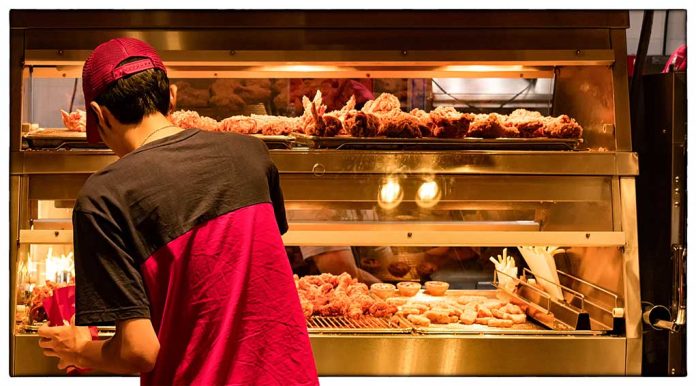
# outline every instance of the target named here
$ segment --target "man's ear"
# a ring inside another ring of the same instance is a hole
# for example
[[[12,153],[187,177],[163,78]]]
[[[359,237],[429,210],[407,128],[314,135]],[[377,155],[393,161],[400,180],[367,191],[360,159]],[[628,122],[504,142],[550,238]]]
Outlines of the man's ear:
[[[178,89],[176,85],[172,83],[169,87],[170,95],[170,99],[169,110],[168,112],[171,116],[171,114],[176,108],[177,93]]]
[[[101,106],[93,100],[90,104],[90,109],[91,107],[97,117],[98,121],[98,127],[104,128],[109,127],[110,129],[111,126],[107,118],[107,114],[111,115],[107,108],[105,106]]]

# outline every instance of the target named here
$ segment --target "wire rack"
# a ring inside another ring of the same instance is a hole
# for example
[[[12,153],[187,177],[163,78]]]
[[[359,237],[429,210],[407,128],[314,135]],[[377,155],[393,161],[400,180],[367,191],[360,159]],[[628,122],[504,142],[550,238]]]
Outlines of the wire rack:
[[[358,333],[369,334],[375,333],[384,334],[407,334],[412,332],[413,328],[412,324],[402,317],[388,318],[380,318],[367,316],[357,319],[353,319],[342,317],[330,317],[314,316],[307,321],[308,333],[345,333],[354,334]]]

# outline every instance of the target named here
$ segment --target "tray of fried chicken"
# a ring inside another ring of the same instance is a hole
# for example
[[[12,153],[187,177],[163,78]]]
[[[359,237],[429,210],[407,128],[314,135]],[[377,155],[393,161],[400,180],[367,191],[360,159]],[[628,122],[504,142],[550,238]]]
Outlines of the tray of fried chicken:
[[[31,128],[23,137],[29,147],[33,149],[50,149],[52,150],[78,148],[105,148],[104,144],[88,144],[87,141],[85,125],[86,125],[86,113],[82,110],[78,109],[69,113],[60,109],[63,128],[40,128],[38,124],[34,124],[30,126]]]
[[[581,141],[582,128],[575,120],[566,115],[548,117],[536,112],[519,109],[508,115],[494,113],[486,114],[461,113],[451,106],[440,106],[429,112],[419,109],[414,109],[407,113],[402,111],[398,98],[388,93],[383,93],[375,99],[367,102],[360,111],[355,109],[355,101],[352,97],[341,110],[325,112],[326,108],[321,102],[321,95],[319,91],[312,101],[305,97],[303,101],[305,108],[304,121],[307,123],[292,133],[298,141],[313,148],[364,149],[388,150],[403,149],[447,149],[574,150]]]
[[[375,99],[367,102],[358,110],[354,96],[339,110],[327,111],[327,106],[323,103],[321,91],[317,91],[312,100],[303,95],[303,114],[298,117],[291,117],[253,114],[232,116],[219,121],[190,110],[175,111],[170,116],[170,121],[183,128],[196,128],[204,130],[258,135],[262,137],[281,136],[295,139],[297,143],[313,148],[366,149],[464,149],[573,150],[582,140],[582,126],[566,114],[555,117],[544,116],[537,112],[518,109],[508,115],[494,113],[486,114],[461,113],[451,106],[440,106],[429,112],[419,109],[404,112],[397,97],[389,93],[382,93]]]
[[[366,284],[360,283],[348,274],[334,275],[327,273],[319,275],[307,275],[300,278],[294,274],[294,279],[309,332],[354,333],[410,333],[412,329],[411,323],[400,317],[393,317],[399,308],[387,302],[371,293]]]
[[[373,284],[371,290],[378,296],[398,309],[394,315],[396,324],[400,320],[408,320],[416,332],[426,334],[441,334],[512,333],[536,333],[548,329],[527,319],[527,305],[521,303],[517,304],[510,302],[511,299],[498,291],[482,290],[449,290],[447,282],[430,281],[425,283],[423,290],[419,282],[400,282],[396,286],[386,283]]]

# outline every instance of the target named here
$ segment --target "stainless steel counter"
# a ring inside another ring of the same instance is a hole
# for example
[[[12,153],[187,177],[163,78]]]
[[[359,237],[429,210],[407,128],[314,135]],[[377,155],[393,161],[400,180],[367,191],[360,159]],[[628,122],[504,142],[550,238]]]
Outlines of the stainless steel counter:
[[[536,336],[484,335],[465,336],[447,335],[432,336],[336,335],[311,335],[311,342],[318,370],[320,376],[387,376],[391,375],[410,376],[532,375],[626,375],[626,355],[627,339],[622,337],[598,336]],[[57,361],[53,358],[44,357],[38,346],[38,336],[18,334],[15,338],[15,347],[14,375],[63,375],[56,367]]]

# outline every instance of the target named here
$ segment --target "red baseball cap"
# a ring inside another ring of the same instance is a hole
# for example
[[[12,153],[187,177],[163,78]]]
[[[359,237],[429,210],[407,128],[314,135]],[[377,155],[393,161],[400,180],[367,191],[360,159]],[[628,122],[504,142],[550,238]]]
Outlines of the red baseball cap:
[[[87,113],[86,122],[87,139],[89,143],[96,143],[101,141],[97,126],[97,116],[90,107],[90,103],[101,94],[113,83],[119,79],[146,70],[156,68],[167,72],[164,64],[154,48],[143,41],[133,38],[116,38],[97,46],[84,63],[82,75],[82,83],[85,101],[85,109]],[[119,66],[124,60],[135,57],[142,58]]]

